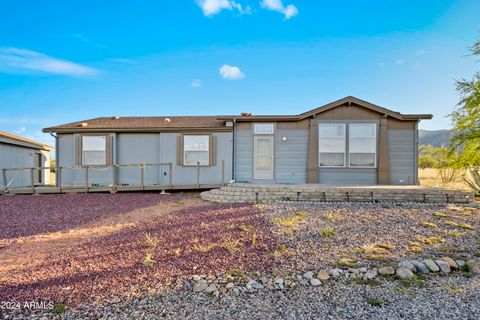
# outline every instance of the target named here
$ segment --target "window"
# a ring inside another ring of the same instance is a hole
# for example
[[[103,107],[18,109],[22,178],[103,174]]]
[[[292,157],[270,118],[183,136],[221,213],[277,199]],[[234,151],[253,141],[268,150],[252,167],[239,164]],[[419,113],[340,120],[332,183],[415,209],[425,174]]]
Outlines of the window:
[[[205,135],[201,136],[191,135],[184,135],[184,159],[183,164],[187,166],[190,165],[197,165],[198,162],[201,165],[209,165],[209,136]]]
[[[323,123],[319,125],[319,166],[324,167],[345,167],[345,149],[346,125],[343,123]]]
[[[258,123],[254,124],[254,134],[274,134],[274,124],[272,123]]]
[[[106,148],[107,148],[106,144],[107,136],[82,136],[82,165],[106,165],[107,158],[106,155]]]
[[[376,153],[377,143],[376,138],[377,132],[375,123],[351,123],[349,126],[349,167],[376,167]]]

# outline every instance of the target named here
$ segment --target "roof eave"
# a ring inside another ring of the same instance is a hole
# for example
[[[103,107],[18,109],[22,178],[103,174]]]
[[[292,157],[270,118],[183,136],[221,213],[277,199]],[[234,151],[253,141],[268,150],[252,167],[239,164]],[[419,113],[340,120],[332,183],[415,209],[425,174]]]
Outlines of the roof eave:
[[[232,127],[228,127],[175,127],[171,128],[159,127],[146,128],[142,127],[122,128],[106,128],[82,127],[74,128],[76,127],[66,128],[54,127],[45,128],[41,131],[45,133],[51,132],[60,133],[79,133],[86,132],[84,133],[100,132],[104,133],[115,132],[172,132],[195,131],[231,131]]]

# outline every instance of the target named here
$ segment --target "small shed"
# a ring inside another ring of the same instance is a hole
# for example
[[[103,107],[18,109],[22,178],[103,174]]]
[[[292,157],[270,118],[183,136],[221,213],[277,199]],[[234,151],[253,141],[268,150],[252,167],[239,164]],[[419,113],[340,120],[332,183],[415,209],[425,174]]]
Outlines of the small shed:
[[[3,173],[0,177],[0,185],[2,189],[7,186],[10,188],[18,188],[31,186],[32,182],[32,172],[33,174],[33,181],[35,186],[48,185],[54,181],[50,182],[50,162],[51,160],[50,153],[54,148],[48,145],[21,137],[6,132],[0,131],[0,169]],[[22,170],[12,170],[17,168],[22,168]]]

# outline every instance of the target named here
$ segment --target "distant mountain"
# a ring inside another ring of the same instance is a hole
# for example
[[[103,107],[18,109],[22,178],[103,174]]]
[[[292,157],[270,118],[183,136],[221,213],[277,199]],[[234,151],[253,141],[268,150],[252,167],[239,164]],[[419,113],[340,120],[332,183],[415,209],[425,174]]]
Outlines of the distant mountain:
[[[419,130],[419,144],[422,145],[431,145],[434,147],[448,146],[449,143],[451,138],[451,130]]]

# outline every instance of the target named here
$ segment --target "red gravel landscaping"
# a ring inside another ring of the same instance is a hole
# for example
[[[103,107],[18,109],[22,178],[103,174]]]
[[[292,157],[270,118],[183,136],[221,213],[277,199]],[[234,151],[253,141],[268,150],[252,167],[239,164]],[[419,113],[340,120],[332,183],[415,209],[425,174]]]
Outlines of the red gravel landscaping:
[[[47,239],[48,247],[47,253],[28,256],[28,263],[0,269],[0,297],[4,300],[17,301],[46,300],[56,304],[63,303],[70,306],[98,299],[136,295],[140,291],[160,290],[182,278],[196,274],[213,274],[234,269],[249,270],[264,270],[273,268],[274,260],[270,254],[279,246],[270,229],[270,224],[253,205],[223,205],[207,204],[191,196],[161,196],[157,194],[132,194],[106,195],[18,197],[1,199],[2,203],[8,203],[8,210],[2,209],[2,218],[6,211],[12,212],[14,207],[21,208],[1,230],[9,231],[7,237],[36,234],[76,227],[100,220],[105,217],[114,218],[130,211],[141,210],[148,218],[141,221],[125,221],[121,218],[117,222],[126,222],[116,230],[110,230],[104,235],[96,236],[78,243]],[[40,216],[34,219],[40,226],[28,218],[40,204],[44,204]],[[34,249],[41,241],[34,237],[27,238]],[[147,253],[155,262],[148,266]],[[46,207],[51,210],[53,217],[45,212]],[[28,228],[29,223],[23,219],[29,220],[33,231]],[[153,239],[148,243],[146,235]],[[0,249],[0,260],[4,250]],[[11,244],[21,247],[19,243]],[[67,237],[69,233],[61,235]]]
[[[0,239],[5,239],[33,235],[41,233],[66,230],[87,224],[100,218],[104,218],[139,209],[152,206],[166,200],[173,201],[183,199],[183,195],[179,194],[172,196],[155,193],[123,193],[115,195],[96,193],[94,194],[39,195],[35,196],[28,195],[6,196],[0,196]]]

